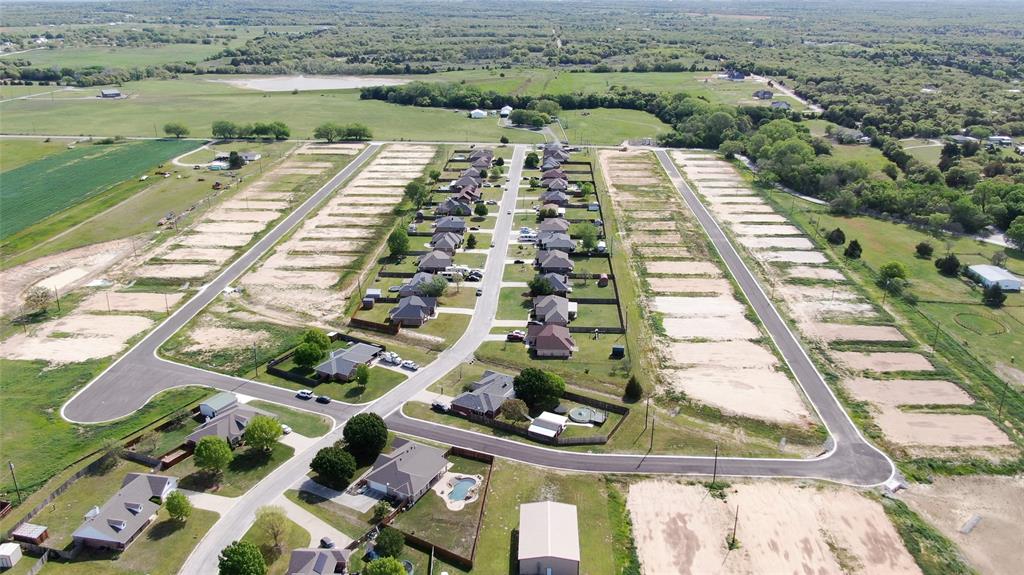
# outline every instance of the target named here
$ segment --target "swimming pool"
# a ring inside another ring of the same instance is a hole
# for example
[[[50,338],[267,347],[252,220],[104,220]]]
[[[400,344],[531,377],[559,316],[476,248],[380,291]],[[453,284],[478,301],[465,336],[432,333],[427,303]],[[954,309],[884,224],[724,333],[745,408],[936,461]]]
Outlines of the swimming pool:
[[[469,491],[472,487],[476,485],[477,480],[472,478],[461,478],[454,483],[451,490],[448,495],[449,500],[456,501],[460,501],[466,499]]]

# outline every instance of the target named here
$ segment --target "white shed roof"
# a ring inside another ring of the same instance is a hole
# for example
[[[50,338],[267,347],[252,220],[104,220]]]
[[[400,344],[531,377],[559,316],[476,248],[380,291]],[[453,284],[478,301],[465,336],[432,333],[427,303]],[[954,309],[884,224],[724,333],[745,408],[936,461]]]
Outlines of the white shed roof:
[[[577,509],[574,505],[549,501],[521,504],[520,511],[518,557],[519,561],[537,558],[553,557],[575,561],[580,561]]]
[[[1008,280],[1019,281],[1021,280],[1007,270],[998,266],[983,264],[968,266],[969,271],[986,280],[991,282]]]

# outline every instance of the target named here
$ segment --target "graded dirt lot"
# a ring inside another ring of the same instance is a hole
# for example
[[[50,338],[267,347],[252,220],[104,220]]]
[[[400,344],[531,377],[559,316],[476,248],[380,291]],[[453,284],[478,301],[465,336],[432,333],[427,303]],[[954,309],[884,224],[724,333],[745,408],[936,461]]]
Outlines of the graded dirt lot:
[[[813,419],[794,385],[785,374],[771,369],[756,368],[742,369],[731,367],[724,369],[718,366],[676,370],[662,370],[663,374],[677,390],[702,403],[716,407],[726,413],[787,424],[812,425]]]
[[[867,378],[853,378],[844,382],[844,386],[856,399],[886,406],[915,405],[969,405],[975,402],[963,389],[950,382],[939,380],[879,380]]]
[[[979,415],[948,414],[905,412],[892,408],[884,408],[875,418],[886,437],[891,441],[906,446],[980,448],[1015,445],[1009,437],[986,417]]]
[[[169,307],[173,307],[184,295],[177,293],[166,294],[158,293],[126,292],[111,292],[105,291],[91,294],[80,303],[77,309],[83,311],[112,311],[135,312],[165,312]]]
[[[289,204],[287,201],[271,200],[258,200],[250,198],[244,198],[240,199],[236,198],[225,202],[220,207],[226,210],[264,210],[283,211],[289,208]]]
[[[722,273],[718,266],[710,262],[698,261],[667,261],[649,261],[645,262],[645,266],[648,273],[654,274],[677,275],[721,276]]]
[[[790,225],[762,225],[740,224],[736,224],[731,227],[735,233],[742,236],[788,236],[792,235],[797,236],[802,235],[801,231],[795,227]]]
[[[665,216],[664,212],[640,210],[638,211],[633,211],[629,212],[629,217],[633,219],[652,220],[663,220]]]
[[[786,275],[792,278],[813,279],[839,281],[845,281],[845,276],[839,271],[834,269],[822,267],[800,266],[790,266],[785,271]]]
[[[290,271],[281,269],[269,268],[265,265],[258,270],[248,273],[243,277],[242,282],[248,284],[285,286],[290,285],[298,285],[311,286],[325,289],[333,285],[338,279],[338,273],[326,271]]]
[[[225,262],[234,255],[235,251],[230,249],[222,248],[180,248],[158,253],[153,257],[171,261],[192,261],[215,262]]]
[[[814,245],[809,239],[802,237],[768,236],[740,236],[738,239],[739,243],[746,247],[759,250],[764,249],[775,249],[779,248],[790,249],[804,249],[809,250],[814,249]]]
[[[691,343],[675,342],[664,348],[668,360],[680,366],[718,366],[737,369],[758,368],[768,368],[777,364],[777,359],[772,353],[763,347],[748,341],[739,340],[727,342],[695,342]]]
[[[852,369],[880,372],[907,371],[934,371],[933,367],[926,357],[915,353],[899,352],[833,352],[832,355],[838,360]]]
[[[194,227],[195,231],[203,233],[218,233],[247,234],[252,235],[261,231],[266,227],[264,223],[258,222],[219,222],[214,221],[199,224]]]
[[[828,263],[828,259],[821,253],[816,251],[801,251],[792,250],[788,251],[759,251],[754,256],[763,261],[770,262],[779,262],[809,264],[823,264]]]
[[[281,245],[277,250],[295,254],[302,253],[316,254],[325,253],[358,253],[365,248],[366,242],[359,240],[338,240],[334,241],[316,240],[303,240],[293,239]]]
[[[270,334],[261,330],[250,330],[220,327],[209,325],[202,325],[187,333],[191,342],[183,351],[202,353],[206,351],[210,351],[250,347],[254,345],[264,344],[270,341]]]
[[[915,575],[921,572],[880,505],[850,488],[819,484],[806,486],[793,482],[773,481],[747,482],[730,487],[725,501],[710,497],[703,485],[688,485],[667,480],[647,479],[630,486],[627,501],[633,523],[637,549],[644,575],[693,574],[740,575],[783,574],[830,575],[844,573]],[[736,536],[740,547],[730,552],[725,539],[731,532],[739,508]]]
[[[1021,519],[1024,515],[1024,476],[1009,477],[999,476],[938,477],[930,484],[913,484],[910,489],[899,493],[899,497],[928,522],[956,544],[971,565],[986,575],[1017,575],[1021,568],[1020,555],[1024,545],[1024,533],[1021,529]],[[981,519],[968,533],[962,533],[961,528],[975,515]]]
[[[209,212],[205,219],[211,221],[246,222],[260,222],[265,224],[276,219],[281,216],[278,212],[269,210],[231,210],[222,208]]]
[[[714,206],[713,210],[716,214],[716,218],[720,214],[774,214],[774,209],[769,205],[745,204],[723,203]]]
[[[298,240],[313,239],[333,239],[356,238],[367,238],[372,236],[376,233],[373,229],[359,228],[343,228],[315,227],[305,226],[294,234],[294,238]]]
[[[661,234],[643,233],[636,233],[631,235],[632,242],[636,244],[659,245],[663,245],[678,244],[682,242],[682,237],[677,233],[670,232]]]
[[[34,360],[44,360],[54,364],[74,363],[111,356],[121,351],[130,338],[148,329],[154,322],[146,317],[131,315],[94,315],[76,312],[57,320],[45,322],[28,333],[19,332],[0,343],[0,357],[7,359]]]
[[[777,223],[781,224],[789,222],[786,218],[778,214],[760,213],[736,213],[722,212],[720,209],[715,216],[722,221],[736,223]]]
[[[906,341],[905,337],[897,328],[890,326],[863,325],[813,322],[801,325],[802,330],[809,335],[829,342],[834,341]]]
[[[653,292],[658,293],[702,293],[725,294],[731,293],[731,285],[727,280],[723,279],[695,278],[669,278],[649,277],[647,280]]]
[[[135,274],[139,277],[171,279],[193,279],[205,277],[217,269],[220,266],[204,264],[151,264],[138,267]]]
[[[253,234],[208,233],[191,234],[184,235],[174,239],[173,242],[178,245],[189,247],[240,247],[245,245],[251,241]]]
[[[660,231],[675,230],[676,226],[675,222],[669,221],[641,221],[629,224],[630,229],[644,231]]]
[[[678,257],[682,258],[689,257],[690,253],[687,249],[681,246],[636,246],[635,248],[638,253],[645,257]]]
[[[671,338],[679,340],[721,340],[754,339],[760,336],[760,333],[755,325],[740,315],[725,321],[721,318],[696,317],[690,318],[667,317],[663,321],[666,333]]]
[[[653,310],[675,317],[722,317],[743,316],[744,307],[736,300],[730,296],[708,297],[689,297],[659,296],[652,299]]]

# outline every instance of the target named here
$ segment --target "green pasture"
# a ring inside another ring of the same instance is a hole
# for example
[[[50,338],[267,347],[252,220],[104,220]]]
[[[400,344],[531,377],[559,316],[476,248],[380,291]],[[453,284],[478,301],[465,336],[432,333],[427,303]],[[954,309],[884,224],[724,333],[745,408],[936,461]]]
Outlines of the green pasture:
[[[6,172],[65,150],[68,143],[68,140],[55,140],[47,142],[42,139],[4,139],[0,140],[0,173]],[[0,175],[0,182],[4,181],[4,177]]]

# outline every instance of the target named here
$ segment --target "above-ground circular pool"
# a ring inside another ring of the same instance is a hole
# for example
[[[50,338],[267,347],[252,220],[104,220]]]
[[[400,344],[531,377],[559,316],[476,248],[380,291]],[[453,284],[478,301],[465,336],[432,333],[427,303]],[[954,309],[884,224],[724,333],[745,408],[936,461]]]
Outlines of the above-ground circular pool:
[[[593,409],[588,407],[576,407],[569,411],[568,417],[573,421],[577,423],[588,423],[592,420],[595,413]]]

